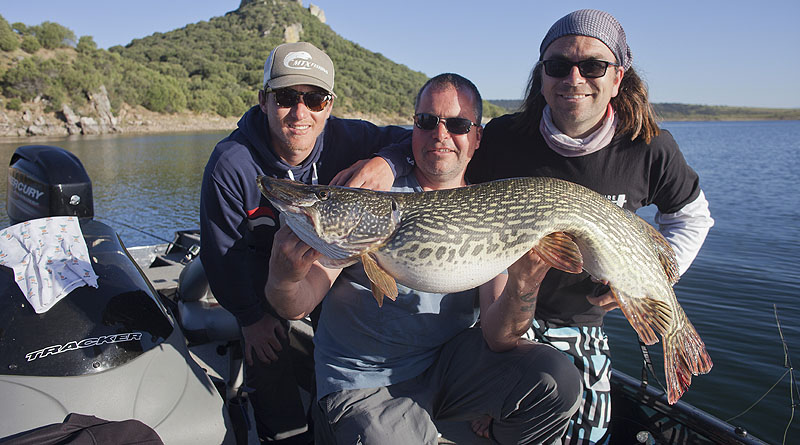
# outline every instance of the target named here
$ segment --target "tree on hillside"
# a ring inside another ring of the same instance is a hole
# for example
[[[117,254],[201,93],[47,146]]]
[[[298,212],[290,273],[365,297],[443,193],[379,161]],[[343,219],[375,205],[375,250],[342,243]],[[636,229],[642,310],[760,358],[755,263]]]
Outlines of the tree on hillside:
[[[0,15],[0,50],[9,52],[16,50],[19,46],[19,40],[17,36],[12,29],[9,23]]]
[[[94,40],[92,36],[81,36],[78,41],[76,46],[76,50],[80,53],[90,53],[97,50],[97,45]]]
[[[28,34],[28,26],[23,23],[20,22],[16,22],[11,24],[12,29],[17,33],[22,36],[24,36]]]
[[[59,24],[46,21],[37,26],[28,27],[29,32],[35,35],[42,47],[49,49],[53,49],[74,46],[76,39],[73,31]]]
[[[24,35],[22,41],[20,45],[21,49],[30,54],[33,54],[41,48],[41,44],[37,38],[33,35]]]

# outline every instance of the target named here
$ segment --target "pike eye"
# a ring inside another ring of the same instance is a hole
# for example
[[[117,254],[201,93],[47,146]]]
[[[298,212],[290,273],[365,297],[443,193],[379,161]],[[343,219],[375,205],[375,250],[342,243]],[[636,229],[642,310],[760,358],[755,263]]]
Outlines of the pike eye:
[[[331,193],[327,190],[321,190],[317,192],[317,197],[321,200],[326,200],[329,198],[330,194]]]

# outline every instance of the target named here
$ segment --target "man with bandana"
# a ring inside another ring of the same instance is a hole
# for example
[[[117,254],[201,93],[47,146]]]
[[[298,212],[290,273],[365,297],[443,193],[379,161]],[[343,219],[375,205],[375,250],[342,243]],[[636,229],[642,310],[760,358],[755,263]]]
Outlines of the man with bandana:
[[[686,271],[696,256],[713,222],[697,174],[687,163],[670,133],[658,127],[645,85],[632,66],[633,56],[622,27],[612,15],[599,10],[579,10],[564,16],[551,27],[541,43],[539,60],[534,66],[521,112],[493,119],[485,128],[481,147],[468,167],[467,178],[474,183],[521,176],[546,176],[560,178],[586,186],[607,197],[620,206],[631,211],[653,204],[659,208],[654,220],[675,252],[681,274]],[[565,443],[605,443],[611,415],[610,384],[611,361],[608,340],[603,330],[603,316],[617,305],[607,286],[596,282],[585,272],[577,275],[551,269],[542,282],[529,337],[553,345],[572,357],[584,378],[584,399],[565,436]],[[487,437],[491,432],[490,422],[484,420],[473,422],[473,431]]]

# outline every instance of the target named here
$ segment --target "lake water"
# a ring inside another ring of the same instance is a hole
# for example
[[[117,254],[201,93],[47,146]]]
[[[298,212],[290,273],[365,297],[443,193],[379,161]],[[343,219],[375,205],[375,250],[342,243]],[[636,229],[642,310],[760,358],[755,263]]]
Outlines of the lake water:
[[[667,122],[662,125],[674,134],[689,163],[698,171],[716,223],[692,267],[675,287],[679,300],[707,346],[715,365],[710,374],[695,378],[683,399],[726,421],[742,413],[764,396],[751,410],[732,421],[768,443],[781,443],[800,394],[791,386],[784,348],[774,315],[777,311],[790,360],[800,363],[800,199],[798,175],[800,171],[800,121],[776,122]],[[0,142],[0,159],[9,160],[17,146],[25,144],[58,145],[78,155],[93,181],[95,217],[115,228],[128,246],[159,243],[171,239],[174,230],[199,227],[199,190],[203,167],[215,143],[223,137],[224,133],[78,137],[61,139]],[[615,368],[639,377],[642,361],[634,333],[618,310],[607,316],[607,329],[611,339]],[[800,443],[800,411],[786,434],[786,443]],[[663,381],[660,343],[650,348],[659,380]],[[0,181],[0,196],[5,204],[7,180]],[[9,225],[6,213],[0,211],[0,228]],[[649,219],[655,211],[645,208],[641,215]]]

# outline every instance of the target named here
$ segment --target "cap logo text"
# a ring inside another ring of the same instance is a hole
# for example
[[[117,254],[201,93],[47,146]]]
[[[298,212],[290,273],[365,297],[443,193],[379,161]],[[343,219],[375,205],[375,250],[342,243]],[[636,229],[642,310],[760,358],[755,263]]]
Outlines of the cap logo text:
[[[307,51],[297,51],[295,52],[291,52],[286,55],[283,62],[285,67],[295,69],[309,70],[314,67],[328,75],[328,70],[322,66],[312,61],[312,57]]]

